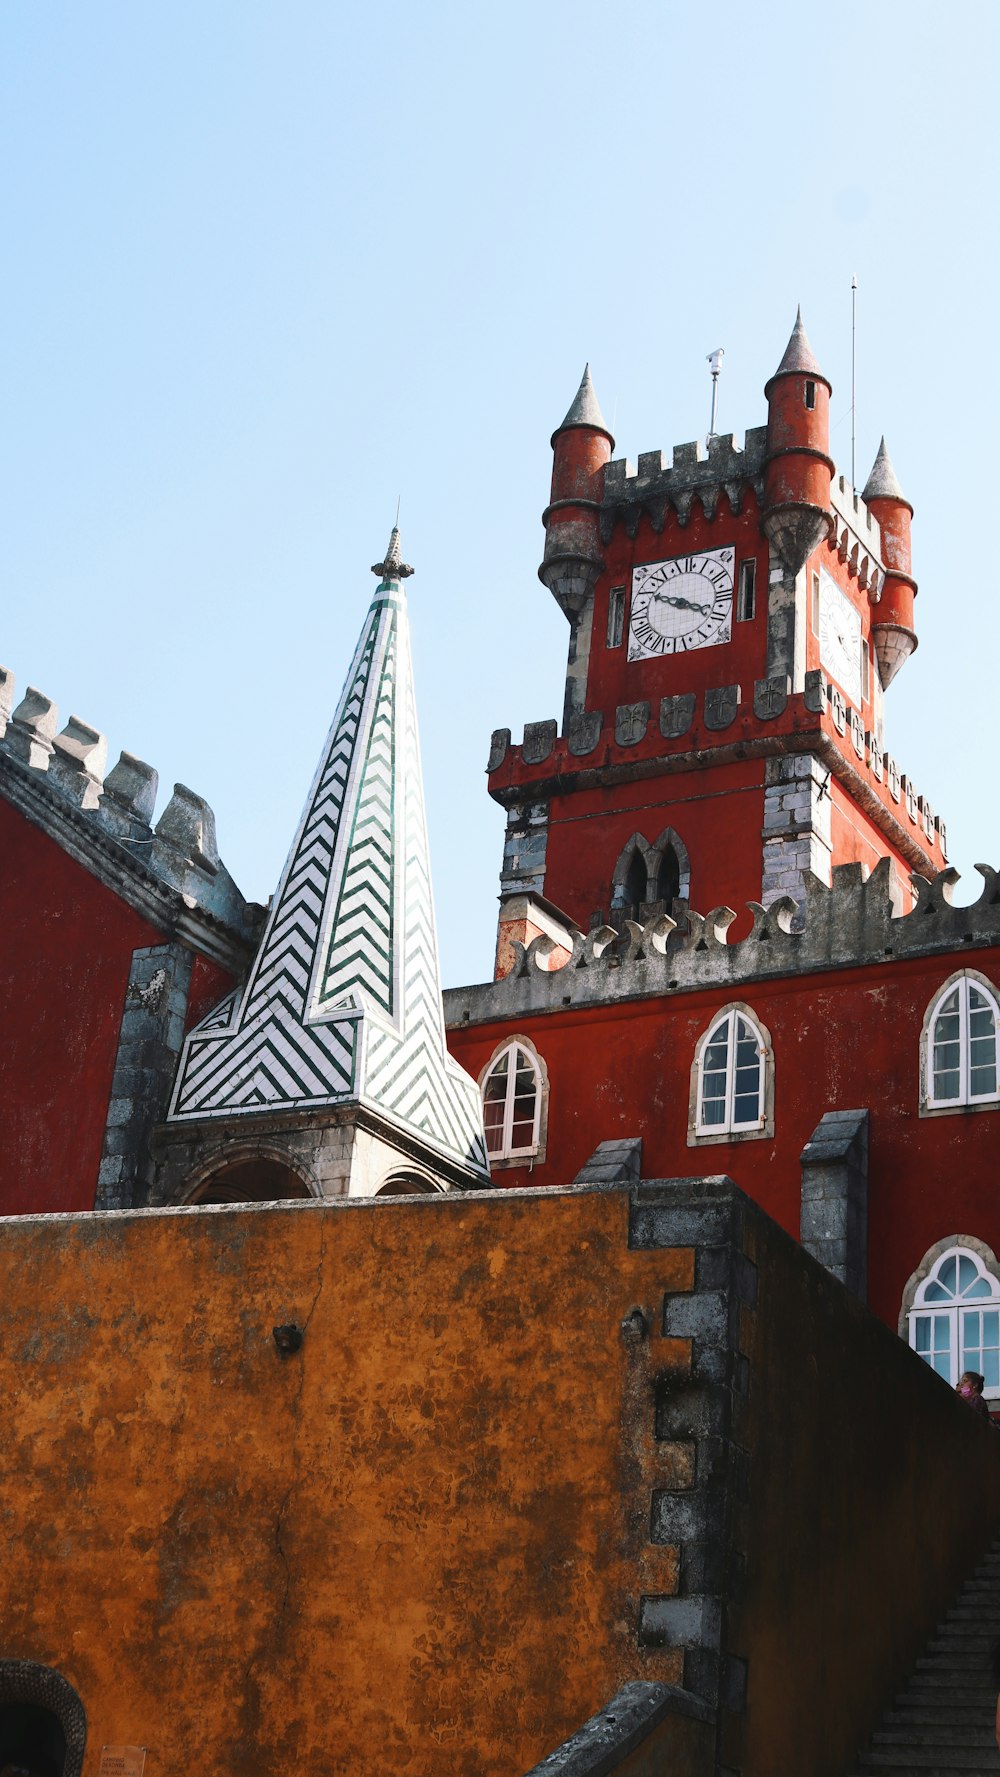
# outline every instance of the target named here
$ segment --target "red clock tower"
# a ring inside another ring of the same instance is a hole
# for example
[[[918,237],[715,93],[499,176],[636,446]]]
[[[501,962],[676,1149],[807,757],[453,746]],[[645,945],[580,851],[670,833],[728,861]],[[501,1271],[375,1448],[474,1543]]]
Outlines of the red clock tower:
[[[564,720],[529,724],[517,747],[503,729],[493,736],[488,787],[507,812],[497,973],[509,966],[509,940],[633,919],[750,902],[803,901],[809,874],[829,884],[833,865],[856,861],[868,871],[887,856],[895,867],[900,902],[911,905],[910,873],[932,876],[945,865],[945,828],[884,748],[883,691],[915,645],[909,536],[912,509],[901,493],[883,442],[863,495],[856,494],[829,455],[830,383],[817,364],[799,315],[784,355],[766,387],[767,424],[747,431],[741,448],[730,435],[640,455],[637,464],[617,457],[587,369],[567,416],[553,437],[554,464],[541,577],[570,621]]]

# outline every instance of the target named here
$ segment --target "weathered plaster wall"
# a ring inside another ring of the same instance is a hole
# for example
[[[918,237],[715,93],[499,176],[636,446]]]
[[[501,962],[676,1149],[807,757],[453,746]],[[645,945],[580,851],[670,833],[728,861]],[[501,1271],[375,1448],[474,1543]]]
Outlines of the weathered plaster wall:
[[[4,800],[0,798],[0,1027],[4,1031],[0,1079],[0,1212],[10,1214],[39,1209],[66,1211],[90,1208],[94,1202],[119,1031],[133,949],[163,942],[159,933]]]
[[[834,1280],[755,1211],[747,1209],[743,1245],[757,1272],[756,1307],[742,1316],[742,1338],[749,1366],[748,1391],[734,1418],[734,1438],[746,1452],[744,1499],[733,1498],[732,1545],[746,1561],[741,1607],[730,1651],[748,1658],[745,1719],[739,1744],[723,1745],[721,1760],[757,1777],[794,1770],[815,1777],[842,1777],[983,1550],[995,1538],[1000,1507],[1000,1437]]]
[[[627,1348],[619,1324],[634,1306],[692,1286],[692,1251],[629,1250],[629,1193],[592,1191],[43,1219],[14,1219],[0,1225],[0,1384],[7,1428],[0,1452],[2,1655],[55,1665],[78,1690],[89,1716],[85,1777],[95,1777],[102,1743],[146,1745],[148,1777],[286,1777],[291,1769],[356,1777],[516,1774],[553,1749],[629,1677],[681,1680],[681,1650],[638,1646],[639,1597],[677,1589],[678,1549],[649,1543],[649,1498],[660,1464],[648,1367],[691,1366],[691,1340],[654,1333],[637,1354]],[[280,1359],[270,1329],[290,1321],[306,1328],[301,1353]]]

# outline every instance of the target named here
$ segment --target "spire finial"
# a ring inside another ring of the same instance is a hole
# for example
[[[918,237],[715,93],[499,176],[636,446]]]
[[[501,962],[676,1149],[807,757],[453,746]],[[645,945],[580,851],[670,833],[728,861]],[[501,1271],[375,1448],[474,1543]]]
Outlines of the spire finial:
[[[372,565],[371,571],[385,582],[396,581],[412,576],[414,569],[400,560],[400,531],[397,523],[392,529],[386,556],[382,562]]]
[[[811,347],[802,319],[801,305],[798,305],[795,324],[782,359],[774,376],[778,376],[791,372],[822,377],[822,373]]]

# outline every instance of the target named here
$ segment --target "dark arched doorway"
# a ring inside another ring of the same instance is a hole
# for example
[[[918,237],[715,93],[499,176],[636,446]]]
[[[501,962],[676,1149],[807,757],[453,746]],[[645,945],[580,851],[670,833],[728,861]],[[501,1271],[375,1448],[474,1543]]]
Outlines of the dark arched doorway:
[[[311,1194],[305,1182],[287,1163],[270,1157],[256,1155],[222,1165],[191,1193],[188,1202],[200,1204],[227,1204],[309,1198]]]
[[[424,1176],[415,1172],[404,1171],[390,1176],[379,1188],[375,1196],[390,1195],[394,1196],[416,1194],[438,1194],[435,1186]]]
[[[12,1777],[63,1777],[67,1748],[65,1732],[56,1716],[41,1706],[24,1702],[11,1702],[0,1706],[0,1775],[10,1773]]]
[[[81,1700],[70,1683],[55,1670],[30,1661],[0,1659],[0,1772],[16,1777],[80,1777],[87,1737],[85,1712]]]

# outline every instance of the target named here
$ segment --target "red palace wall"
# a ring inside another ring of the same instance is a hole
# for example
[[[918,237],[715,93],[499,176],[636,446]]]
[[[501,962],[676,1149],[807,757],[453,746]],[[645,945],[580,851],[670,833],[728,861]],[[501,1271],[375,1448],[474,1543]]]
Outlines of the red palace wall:
[[[93,1207],[120,1022],[133,949],[164,942],[160,933],[16,811],[0,799],[0,926],[4,940],[0,957],[0,1025],[3,1029],[5,1124],[0,1150],[0,1214],[76,1211]]]
[[[919,1057],[921,1029],[928,1004],[948,977],[964,966],[975,967],[1000,987],[1000,959],[995,952],[966,952],[892,964],[891,969],[859,968],[701,993],[553,1012],[521,1022],[453,1028],[448,1043],[457,1060],[476,1078],[500,1042],[517,1031],[533,1041],[549,1072],[548,1146],[544,1164],[495,1170],[494,1181],[500,1187],[570,1183],[602,1141],[642,1136],[642,1174],[649,1178],[728,1174],[792,1235],[799,1236],[800,1154],[824,1114],[832,1109],[870,1109],[869,1212],[869,1299],[876,1312],[895,1329],[905,1282],[933,1243],[952,1234],[974,1235],[1000,1251],[1000,1204],[995,1187],[1000,1112],[979,1110],[919,1117]],[[687,1142],[690,1078],[695,1046],[717,1009],[741,998],[770,1033],[775,1060],[775,1135],[691,1146]]]

